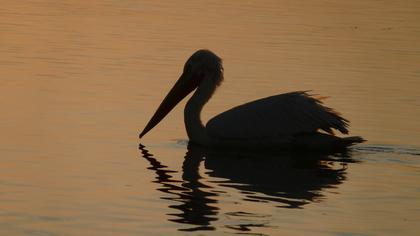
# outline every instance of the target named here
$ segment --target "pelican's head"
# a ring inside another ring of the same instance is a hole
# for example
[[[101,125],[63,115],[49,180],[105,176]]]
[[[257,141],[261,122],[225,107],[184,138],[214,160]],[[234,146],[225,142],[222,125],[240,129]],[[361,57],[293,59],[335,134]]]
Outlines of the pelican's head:
[[[140,139],[143,136],[161,121],[181,100],[194,90],[205,80],[210,80],[215,89],[223,80],[223,67],[221,58],[209,50],[201,49],[194,53],[187,61],[184,66],[183,73],[162,102],[140,135]]]
[[[222,82],[223,78],[223,72],[222,59],[214,53],[209,50],[201,49],[194,53],[187,61],[184,66],[183,74],[180,79],[183,77],[188,80],[198,80],[194,83],[200,84],[203,79],[212,79],[214,83],[217,87]]]

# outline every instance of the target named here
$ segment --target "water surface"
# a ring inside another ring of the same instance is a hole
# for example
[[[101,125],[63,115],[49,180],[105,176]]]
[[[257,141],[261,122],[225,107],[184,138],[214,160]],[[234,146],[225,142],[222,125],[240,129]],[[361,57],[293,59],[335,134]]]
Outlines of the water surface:
[[[265,235],[416,235],[420,227],[420,127],[417,122],[420,115],[420,20],[420,4],[416,1],[352,1],[348,2],[278,1],[161,1],[157,3],[142,1],[71,1],[61,2],[41,0],[27,1],[6,1],[0,7],[0,104],[1,112],[0,131],[0,234],[11,235],[225,235],[240,234]],[[138,134],[182,71],[183,63],[196,49],[210,48],[224,59],[225,81],[205,109],[203,116],[205,120],[233,106],[265,96],[296,90],[312,90],[316,94],[329,97],[325,103],[339,111],[351,122],[351,134],[364,136],[368,141],[344,154],[319,156],[314,154],[278,153],[223,152],[188,146],[183,123],[183,103],[141,141],[145,147],[139,148]]]

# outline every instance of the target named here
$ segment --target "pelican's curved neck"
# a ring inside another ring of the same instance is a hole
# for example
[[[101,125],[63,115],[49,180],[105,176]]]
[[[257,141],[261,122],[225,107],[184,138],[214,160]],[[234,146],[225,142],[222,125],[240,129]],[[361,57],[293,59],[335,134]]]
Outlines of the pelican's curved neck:
[[[201,112],[204,106],[208,101],[211,97],[215,91],[216,87],[212,80],[208,78],[203,80],[187,103],[184,110],[184,121],[187,133],[190,140],[198,144],[205,145],[210,143],[210,139],[203,124],[201,120]]]

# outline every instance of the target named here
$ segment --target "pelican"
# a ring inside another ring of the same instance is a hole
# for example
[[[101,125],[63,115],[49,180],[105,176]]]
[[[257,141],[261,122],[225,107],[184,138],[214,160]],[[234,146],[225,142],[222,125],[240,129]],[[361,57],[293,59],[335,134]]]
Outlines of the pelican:
[[[221,84],[224,78],[223,71],[222,59],[210,50],[202,49],[194,53],[186,62],[183,69],[183,73],[164,99],[139,136],[141,138],[160,122],[182,99],[195,90],[194,94],[188,101],[184,110],[184,123],[190,142],[207,147],[242,148],[307,149],[320,149],[324,150],[341,149],[365,141],[360,136],[340,137],[334,135],[333,130],[337,130],[344,134],[348,133],[349,121],[332,109],[323,105],[322,101],[309,94],[308,91],[297,91],[272,96],[256,100],[233,108],[220,114],[209,120],[205,127],[201,120],[201,112],[203,108]]]

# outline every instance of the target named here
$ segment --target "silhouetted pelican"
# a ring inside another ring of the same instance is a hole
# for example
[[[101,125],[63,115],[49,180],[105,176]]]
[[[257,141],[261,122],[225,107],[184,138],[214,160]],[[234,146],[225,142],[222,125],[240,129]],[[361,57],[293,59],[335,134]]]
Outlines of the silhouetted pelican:
[[[220,114],[213,118],[204,126],[201,120],[200,115],[203,107],[209,100],[223,80],[223,68],[221,58],[209,50],[198,50],[187,60],[182,75],[162,102],[157,110],[140,135],[142,137],[155,126],[186,96],[194,90],[196,90],[185,106],[184,113],[184,122],[190,142],[209,147],[252,148],[283,148],[332,149],[342,148],[364,141],[361,137],[357,136],[342,138],[333,135],[333,128],[344,134],[348,134],[348,121],[332,109],[322,105],[322,102],[304,91],[286,93],[264,98],[238,106]]]

